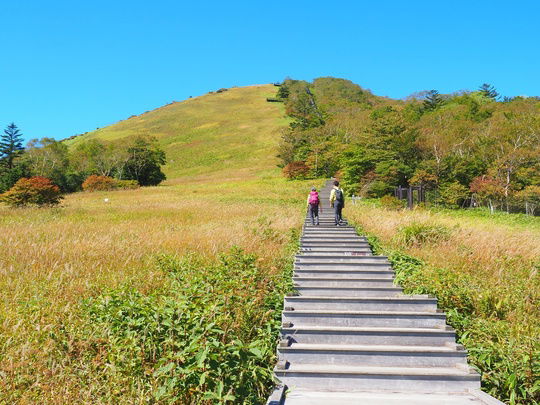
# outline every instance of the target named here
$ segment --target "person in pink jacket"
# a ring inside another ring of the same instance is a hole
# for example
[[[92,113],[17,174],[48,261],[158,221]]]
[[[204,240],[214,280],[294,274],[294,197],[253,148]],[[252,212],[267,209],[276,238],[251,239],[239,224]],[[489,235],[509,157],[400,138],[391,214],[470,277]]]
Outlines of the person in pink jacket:
[[[307,198],[307,204],[309,211],[310,216],[312,225],[319,225],[319,210],[320,202],[319,195],[315,187],[313,187]],[[320,208],[322,214],[322,205]]]

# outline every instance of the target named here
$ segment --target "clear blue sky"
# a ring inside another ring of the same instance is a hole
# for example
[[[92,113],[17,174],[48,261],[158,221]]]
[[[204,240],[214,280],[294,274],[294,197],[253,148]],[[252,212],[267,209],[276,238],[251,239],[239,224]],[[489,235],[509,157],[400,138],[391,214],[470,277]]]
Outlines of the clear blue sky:
[[[348,78],[380,95],[400,98],[418,90],[437,89],[442,93],[463,89],[475,89],[484,82],[492,83],[504,95],[540,95],[540,7],[538,1],[293,1],[132,1],[109,0],[75,1],[5,0],[0,2],[0,127],[14,120],[28,139],[47,136],[59,139],[107,125],[166,103],[220,88],[278,81],[287,76],[309,80],[323,75]]]

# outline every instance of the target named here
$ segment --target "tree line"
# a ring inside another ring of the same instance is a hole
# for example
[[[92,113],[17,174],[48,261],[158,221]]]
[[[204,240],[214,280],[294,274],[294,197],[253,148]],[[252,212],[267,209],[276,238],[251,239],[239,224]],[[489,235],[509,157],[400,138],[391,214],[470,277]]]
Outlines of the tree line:
[[[278,154],[287,177],[329,177],[337,174],[347,186],[348,193],[372,197],[379,197],[391,194],[396,186],[421,185],[428,190],[432,190],[439,204],[455,207],[474,197],[477,202],[509,207],[516,201],[530,201],[540,204],[540,101],[538,97],[501,97],[493,86],[484,83],[475,91],[462,91],[451,94],[441,94],[435,90],[416,93],[401,101],[377,96],[348,80],[326,77],[310,82],[286,79],[279,88],[277,95],[285,104],[287,114],[291,119],[291,125],[283,133]]]
[[[0,136],[0,193],[7,191],[21,178],[40,177],[49,179],[64,193],[73,192],[81,190],[83,182],[90,176],[95,175],[111,177],[120,180],[135,180],[141,186],[157,185],[166,178],[160,167],[166,163],[166,157],[164,151],[159,147],[155,138],[144,136],[139,136],[125,140],[114,142],[105,142],[95,139],[81,141],[69,148],[64,142],[49,138],[33,139],[23,146],[23,135],[15,123],[10,123]]]

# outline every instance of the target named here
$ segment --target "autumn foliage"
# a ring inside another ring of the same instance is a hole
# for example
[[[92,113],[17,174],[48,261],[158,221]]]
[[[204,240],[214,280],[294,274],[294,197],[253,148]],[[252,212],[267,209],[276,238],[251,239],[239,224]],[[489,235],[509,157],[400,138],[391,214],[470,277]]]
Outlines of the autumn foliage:
[[[287,178],[292,179],[301,179],[306,177],[310,171],[310,167],[305,164],[305,162],[299,161],[295,161],[286,165],[283,169],[283,173]]]
[[[137,181],[131,180],[118,180],[108,176],[91,175],[83,182],[82,187],[84,191],[110,191],[120,189],[133,189],[139,187]]]
[[[19,207],[31,205],[42,206],[50,206],[59,204],[62,198],[60,190],[51,180],[45,177],[35,176],[36,177],[24,178],[19,179],[11,189],[0,195],[0,200],[10,206],[15,207]]]
[[[503,186],[500,181],[491,177],[485,176],[481,176],[474,178],[470,185],[470,191],[475,194],[476,194],[479,199],[484,200],[499,200],[503,199],[505,195]]]
[[[83,182],[82,187],[84,191],[107,191],[115,189],[115,181],[113,178],[106,176],[91,175]]]

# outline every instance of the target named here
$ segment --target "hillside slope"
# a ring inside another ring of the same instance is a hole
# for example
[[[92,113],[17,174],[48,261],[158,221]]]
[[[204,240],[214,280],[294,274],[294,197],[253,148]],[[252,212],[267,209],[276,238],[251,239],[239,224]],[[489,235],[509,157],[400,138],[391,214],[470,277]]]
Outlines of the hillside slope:
[[[180,102],[173,103],[78,137],[69,143],[75,144],[83,140],[95,138],[107,141],[114,141],[138,135],[151,135],[157,137],[167,155],[168,163],[164,169],[169,179],[213,173],[217,174],[229,169],[248,175],[275,168],[277,161],[275,157],[281,128],[287,125],[282,103],[268,103],[265,97],[274,97],[277,88],[272,85],[258,85],[253,86],[233,88],[220,93],[212,93]],[[231,173],[227,170],[229,178]]]

